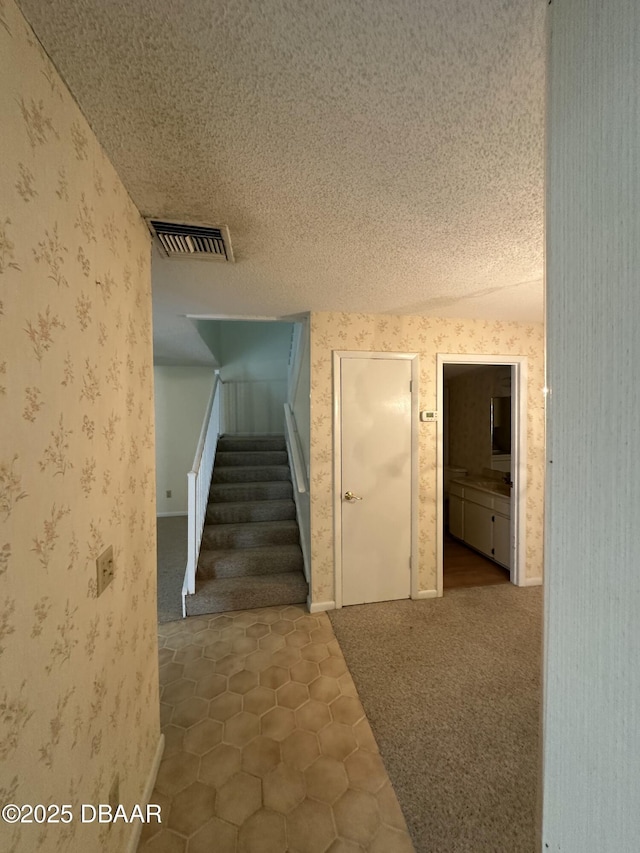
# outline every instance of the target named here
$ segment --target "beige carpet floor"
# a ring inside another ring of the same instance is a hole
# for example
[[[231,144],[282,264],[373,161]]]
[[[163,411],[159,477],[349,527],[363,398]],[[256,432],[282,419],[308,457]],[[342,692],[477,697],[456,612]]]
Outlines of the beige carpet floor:
[[[158,623],[162,624],[182,618],[182,588],[187,561],[187,516],[175,516],[173,517],[161,517],[157,519],[157,601]]]
[[[349,607],[328,614],[361,698],[418,853],[533,853],[536,849],[536,816],[538,791],[542,597],[541,588],[524,589],[505,585],[453,590],[440,599],[425,601],[405,601]]]

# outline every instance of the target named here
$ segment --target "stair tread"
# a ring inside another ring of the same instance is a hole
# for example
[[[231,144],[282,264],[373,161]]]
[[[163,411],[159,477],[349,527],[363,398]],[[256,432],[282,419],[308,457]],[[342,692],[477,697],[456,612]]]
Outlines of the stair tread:
[[[214,471],[221,469],[229,470],[240,469],[245,473],[249,470],[262,471],[266,469],[271,469],[276,470],[279,472],[283,469],[289,470],[289,465],[285,463],[272,463],[264,465],[239,465],[241,466],[233,465],[214,465]]]
[[[274,500],[283,500],[285,491],[289,496],[293,494],[291,479],[283,480],[246,481],[240,482],[212,482],[210,487],[208,503],[230,502],[224,500],[224,495],[232,495],[239,492],[249,493],[246,500],[250,502]],[[255,493],[262,494],[270,489],[278,493],[276,498],[265,497],[256,497]],[[221,496],[223,500],[217,500],[215,496]],[[241,499],[232,502],[242,502]]]
[[[286,545],[275,545],[252,546],[245,548],[205,548],[201,550],[198,563],[197,576],[202,578],[253,577],[302,571],[304,567],[302,551],[298,543],[290,543]]]
[[[232,436],[228,435],[222,436],[218,439],[217,449],[223,452],[266,451],[281,451],[286,449],[285,437],[281,434],[279,435],[247,436]]]
[[[205,519],[207,524],[246,523],[262,521],[295,520],[296,516],[295,502],[290,498],[280,499],[251,500],[241,501],[211,501],[207,504]]]
[[[217,523],[205,524],[204,530],[215,529],[227,533],[231,533],[238,529],[245,530],[256,530],[273,529],[276,527],[287,530],[299,527],[295,520],[284,519],[274,520],[248,522]]]
[[[306,603],[308,586],[302,572],[288,572],[277,575],[214,579],[196,579],[196,595],[187,597],[186,602],[187,614],[190,615],[246,609],[285,604]]]
[[[249,489],[256,486],[259,490],[267,488],[270,486],[277,488],[282,488],[282,483],[291,485],[291,479],[287,480],[238,480],[232,483],[220,483],[212,482],[209,491],[209,495],[214,488],[218,491],[227,492],[231,492],[235,489]]]
[[[296,506],[292,498],[278,498],[276,499],[262,499],[242,501],[230,501],[224,502],[224,506],[234,509],[237,508],[248,508],[264,506]],[[217,507],[223,502],[209,501],[209,505],[213,504]],[[219,484],[222,485],[229,485],[227,484]],[[279,482],[283,481],[275,481]]]
[[[244,441],[259,440],[284,439],[284,433],[241,433],[237,434],[224,432],[220,436],[220,440],[239,440]]]
[[[284,554],[301,553],[300,545],[296,543],[290,543],[286,544],[267,544],[259,546],[253,546],[245,548],[232,548],[216,549],[203,547],[201,550],[201,555],[215,555],[221,557],[227,557],[235,555],[243,558],[248,555],[262,555],[272,557],[276,557],[280,554]]]
[[[291,477],[290,470],[288,465],[279,465],[257,466],[226,466],[214,467],[212,484],[225,483],[270,482],[280,481],[291,482]]]
[[[247,481],[212,483],[212,487],[223,489],[226,487],[235,487],[240,486],[245,487],[256,486],[263,487],[271,485],[279,485],[283,483],[292,482],[289,480],[285,480],[278,479],[274,480],[265,480]],[[288,467],[287,465],[282,467]]]
[[[215,465],[219,467],[257,466],[288,465],[286,450],[251,450],[247,449],[239,451],[231,451],[219,450],[216,452]]]
[[[202,578],[199,585],[196,581],[196,588],[204,586],[210,586],[215,585],[220,589],[226,587],[238,587],[250,580],[252,585],[265,587],[271,585],[275,579],[280,582],[290,586],[308,586],[302,572],[286,572],[275,575],[263,576],[258,575],[254,576],[238,578]]]

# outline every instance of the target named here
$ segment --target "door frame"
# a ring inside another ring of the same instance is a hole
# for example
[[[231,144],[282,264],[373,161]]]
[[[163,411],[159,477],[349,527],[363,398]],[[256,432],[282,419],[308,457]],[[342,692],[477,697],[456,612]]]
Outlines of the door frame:
[[[437,596],[443,596],[444,495],[444,364],[469,364],[507,366],[512,367],[511,411],[512,415],[512,479],[516,486],[515,493],[511,497],[510,529],[512,556],[511,582],[518,586],[526,586],[526,532],[527,466],[527,390],[528,356],[480,355],[464,353],[437,353],[437,411],[443,414],[437,419],[436,440],[436,555],[437,571],[436,576]]]
[[[333,457],[334,467],[333,476],[334,564],[334,588],[336,609],[342,608],[342,535],[341,512],[342,503],[341,482],[342,435],[341,428],[341,360],[355,358],[366,359],[405,360],[411,361],[411,552],[410,575],[410,598],[417,598],[418,594],[419,488],[419,353],[380,352],[376,351],[342,351],[333,350]]]

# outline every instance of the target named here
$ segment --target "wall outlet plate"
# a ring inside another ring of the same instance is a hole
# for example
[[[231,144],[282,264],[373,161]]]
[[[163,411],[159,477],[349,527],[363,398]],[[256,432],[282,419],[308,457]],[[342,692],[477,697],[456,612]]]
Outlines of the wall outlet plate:
[[[113,547],[109,546],[96,560],[97,578],[97,594],[99,597],[107,587],[114,579],[114,564]]]

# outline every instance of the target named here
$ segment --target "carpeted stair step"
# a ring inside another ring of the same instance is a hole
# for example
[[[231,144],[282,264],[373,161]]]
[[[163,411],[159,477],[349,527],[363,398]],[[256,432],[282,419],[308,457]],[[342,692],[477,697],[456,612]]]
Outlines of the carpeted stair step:
[[[222,436],[218,442],[196,579],[196,595],[187,598],[187,614],[192,615],[282,604],[296,604],[306,602],[308,589],[304,576],[304,561],[299,542],[299,531],[284,436]]]
[[[216,452],[215,465],[224,467],[231,466],[263,466],[284,465],[288,465],[288,459],[286,451],[277,450],[263,451],[253,450],[241,451],[218,451]]]
[[[206,524],[228,524],[263,521],[296,520],[296,511],[294,501],[286,498],[285,500],[246,501],[234,502],[222,502],[210,503],[207,508],[206,519]]]
[[[246,437],[238,436],[223,436],[218,439],[217,450],[222,452],[251,451],[277,451],[286,450],[286,444],[283,436],[250,436]]]
[[[289,572],[303,572],[304,568],[302,553],[299,544],[290,544],[286,545],[273,545],[254,548],[216,550],[201,550],[198,565],[198,577],[209,578],[245,577],[247,584],[250,584],[253,576],[278,575]]]
[[[244,578],[207,579],[199,578],[196,582],[196,595],[186,597],[187,616],[280,605],[304,603],[307,599],[308,587],[302,572],[287,572],[285,573],[260,577]]]
[[[299,544],[299,532],[297,522],[293,520],[253,522],[234,524],[221,524],[205,525],[202,538],[202,547],[208,549],[228,549],[235,548],[240,549],[258,547],[264,545]]]
[[[214,467],[212,483],[227,483],[250,482],[290,480],[290,473],[288,465],[279,465],[277,466],[244,466]]]
[[[279,480],[281,481],[270,481],[239,483],[212,483],[209,496],[210,502],[232,502],[251,501],[249,502],[290,499],[293,497],[293,489],[291,481]]]

